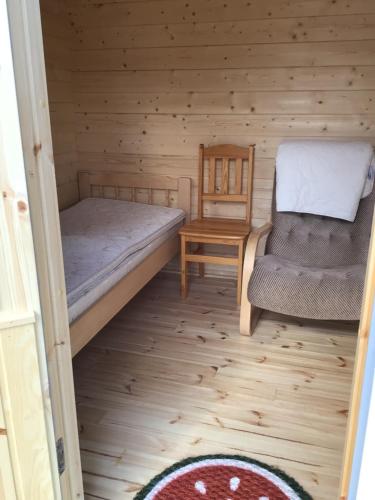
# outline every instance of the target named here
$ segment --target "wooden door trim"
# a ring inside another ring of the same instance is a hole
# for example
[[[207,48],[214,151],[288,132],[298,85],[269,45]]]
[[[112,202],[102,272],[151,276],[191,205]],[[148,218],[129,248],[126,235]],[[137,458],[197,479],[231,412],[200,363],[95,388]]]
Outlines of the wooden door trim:
[[[15,50],[9,26],[13,20],[6,0],[0,0],[0,165],[0,209],[1,239],[0,266],[1,271],[0,292],[0,497],[5,500],[37,500],[41,498],[58,500],[61,496],[49,387],[46,356],[40,310],[39,292],[25,172],[25,166],[21,136],[21,127],[14,71]]]
[[[33,235],[36,264],[38,277],[41,311],[36,316],[37,329],[44,334],[44,341],[47,360],[49,386],[51,393],[49,404],[52,408],[55,437],[51,447],[51,455],[56,456],[55,439],[63,438],[65,457],[65,470],[60,477],[61,494],[63,498],[83,498],[82,478],[70,346],[70,342],[58,207],[46,79],[39,0],[20,0],[16,2],[8,2],[8,11],[20,125]]]

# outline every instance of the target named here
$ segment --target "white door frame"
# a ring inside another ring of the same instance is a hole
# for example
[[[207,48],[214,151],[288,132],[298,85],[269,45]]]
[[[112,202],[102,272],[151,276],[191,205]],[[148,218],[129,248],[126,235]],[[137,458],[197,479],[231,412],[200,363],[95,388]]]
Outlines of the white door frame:
[[[373,485],[373,474],[375,459],[375,386],[372,379],[372,390],[362,396],[365,400],[363,406],[367,407],[364,410],[366,414],[361,419],[358,431],[360,442],[363,434],[363,443],[359,444],[362,457],[361,463],[358,463],[354,460],[350,489],[349,498],[355,499],[355,497],[362,500],[372,500],[374,492]],[[372,358],[371,375],[373,379],[374,376],[374,366],[375,360]],[[375,314],[373,317],[373,336],[375,331]],[[372,352],[374,355],[374,348]]]
[[[7,4],[9,23],[22,143],[35,253],[36,266],[40,292],[41,316],[37,317],[37,324],[40,332],[43,328],[45,344],[55,437],[62,440],[65,457],[64,471],[60,476],[61,494],[64,499],[83,499],[83,491],[73,379],[68,317],[56,185],[45,69],[40,9],[38,0],[0,0]]]

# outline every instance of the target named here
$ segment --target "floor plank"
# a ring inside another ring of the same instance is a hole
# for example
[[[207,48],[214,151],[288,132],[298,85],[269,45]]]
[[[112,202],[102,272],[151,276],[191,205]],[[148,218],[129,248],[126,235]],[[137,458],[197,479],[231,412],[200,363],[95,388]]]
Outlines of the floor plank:
[[[252,338],[240,337],[238,330],[239,312],[235,301],[235,282],[212,279],[193,279],[188,299],[182,302],[179,297],[179,284],[176,276],[160,274],[98,334],[74,360],[77,405],[86,499],[132,499],[137,491],[155,475],[177,460],[198,454],[217,453],[243,454],[279,467],[297,479],[315,499],[326,500],[336,498],[341,464],[356,341],[356,323],[307,321],[265,312]]]

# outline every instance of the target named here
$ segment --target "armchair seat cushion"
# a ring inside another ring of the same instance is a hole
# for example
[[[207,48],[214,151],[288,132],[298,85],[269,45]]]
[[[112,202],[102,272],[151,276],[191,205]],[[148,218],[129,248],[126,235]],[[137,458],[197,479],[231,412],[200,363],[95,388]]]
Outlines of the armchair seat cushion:
[[[365,274],[365,265],[359,264],[325,268],[300,265],[281,257],[269,254],[257,259],[249,284],[248,291],[249,300],[254,306],[281,313],[305,318],[335,320],[358,320],[360,316],[361,305]]]

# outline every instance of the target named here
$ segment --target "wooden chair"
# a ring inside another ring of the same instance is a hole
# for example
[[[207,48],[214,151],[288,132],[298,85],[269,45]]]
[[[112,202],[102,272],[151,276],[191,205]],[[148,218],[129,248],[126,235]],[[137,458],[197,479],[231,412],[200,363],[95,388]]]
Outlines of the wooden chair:
[[[232,265],[237,267],[237,304],[241,303],[241,291],[244,247],[251,229],[252,191],[254,156],[255,145],[251,145],[247,148],[230,145],[218,145],[206,148],[200,144],[199,153],[198,206],[198,218],[180,229],[179,233],[181,237],[181,296],[186,299],[188,288],[188,266],[189,262],[199,263],[199,276],[204,277],[204,264],[209,263],[224,265]],[[245,219],[212,218],[204,216],[204,202],[217,202],[242,203],[245,207]],[[204,244],[218,244],[238,247],[238,255],[233,257],[208,255],[204,253]],[[244,163],[248,163],[247,185],[243,189]],[[218,161],[221,165],[221,182],[217,187],[217,171]],[[197,243],[197,249],[193,252],[189,251],[190,243]],[[206,173],[205,164],[208,163],[208,179]],[[231,174],[232,170],[234,174],[233,183]]]

